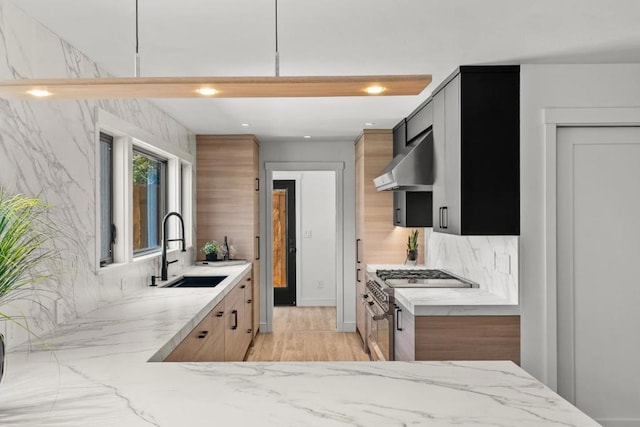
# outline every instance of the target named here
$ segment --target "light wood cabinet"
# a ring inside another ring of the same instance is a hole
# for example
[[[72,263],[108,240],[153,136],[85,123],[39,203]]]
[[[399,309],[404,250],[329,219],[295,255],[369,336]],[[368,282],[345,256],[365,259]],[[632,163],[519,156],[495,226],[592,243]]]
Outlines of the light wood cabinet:
[[[251,327],[251,336],[255,337],[260,325],[259,248],[259,142],[254,135],[197,135],[197,186],[197,239],[198,251],[208,240],[217,240],[221,245],[227,235],[229,243],[237,249],[234,258],[247,260],[252,262],[253,279]]]
[[[361,295],[365,293],[366,271],[366,264],[401,264],[405,262],[406,254],[406,241],[409,230],[401,227],[394,227],[393,222],[393,192],[378,192],[373,183],[373,179],[378,176],[393,157],[393,135],[392,130],[364,130],[355,143],[356,159],[355,163],[356,177],[356,291],[356,324],[361,336],[365,336],[365,325],[366,315],[364,307],[361,302]],[[419,246],[420,256],[425,255]]]
[[[207,315],[171,353],[164,361],[170,362],[199,361],[224,361],[224,332],[223,325],[221,321],[224,311],[224,301],[222,301]]]
[[[396,312],[396,323],[394,333],[394,354],[396,361],[484,360],[510,360],[518,364],[520,363],[520,316],[413,316],[403,305],[398,305]]]
[[[251,272],[248,272],[223,299],[189,334],[172,352],[164,361],[168,362],[202,362],[243,361],[252,340],[252,296],[253,292]]]

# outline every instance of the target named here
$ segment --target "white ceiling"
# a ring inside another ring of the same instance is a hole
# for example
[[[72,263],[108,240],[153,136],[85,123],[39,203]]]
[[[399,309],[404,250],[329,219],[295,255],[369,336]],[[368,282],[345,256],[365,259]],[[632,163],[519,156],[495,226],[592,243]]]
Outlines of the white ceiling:
[[[433,83],[418,97],[348,98],[152,100],[161,108],[196,133],[256,133],[261,140],[299,139],[310,134],[314,140],[353,140],[368,122],[375,122],[377,128],[390,128],[415,108],[457,65],[495,63],[567,63],[640,62],[640,1],[635,0],[318,0],[278,0],[280,75],[433,74]],[[274,0],[139,0],[141,76],[270,76],[274,75],[275,23]],[[116,76],[133,76],[135,44],[135,0],[12,0],[19,6],[95,60]]]

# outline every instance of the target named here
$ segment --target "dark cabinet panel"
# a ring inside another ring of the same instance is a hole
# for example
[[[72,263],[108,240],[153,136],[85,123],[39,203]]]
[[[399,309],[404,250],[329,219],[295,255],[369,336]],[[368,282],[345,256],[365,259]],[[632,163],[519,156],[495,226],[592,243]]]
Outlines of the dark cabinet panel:
[[[406,119],[402,119],[393,129],[393,156],[396,156],[402,149],[406,147],[407,143],[407,124]]]
[[[432,227],[432,192],[416,192],[394,191],[393,196],[394,205],[393,208],[393,221],[394,225],[404,227]],[[426,103],[417,108],[408,118],[401,121],[393,128],[393,155],[395,156],[405,148],[410,139],[414,138],[420,133],[432,125],[433,115],[431,104]]]
[[[519,158],[520,133],[519,118],[519,66],[465,66],[460,68],[434,92],[434,145],[436,152],[433,214],[435,231],[459,235],[518,235],[520,231]]]
[[[419,106],[410,116],[406,118],[406,137],[407,141],[410,141],[433,125],[433,104],[430,98]]]
[[[404,227],[430,227],[433,225],[432,216],[432,192],[416,192],[394,191],[394,225]]]

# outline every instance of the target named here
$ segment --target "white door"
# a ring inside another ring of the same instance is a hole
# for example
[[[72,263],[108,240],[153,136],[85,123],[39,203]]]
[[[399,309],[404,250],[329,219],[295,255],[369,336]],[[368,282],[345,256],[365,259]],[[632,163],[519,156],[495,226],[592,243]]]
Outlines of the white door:
[[[605,426],[640,426],[640,127],[581,127],[577,128],[558,128],[557,184],[558,270],[558,393]]]

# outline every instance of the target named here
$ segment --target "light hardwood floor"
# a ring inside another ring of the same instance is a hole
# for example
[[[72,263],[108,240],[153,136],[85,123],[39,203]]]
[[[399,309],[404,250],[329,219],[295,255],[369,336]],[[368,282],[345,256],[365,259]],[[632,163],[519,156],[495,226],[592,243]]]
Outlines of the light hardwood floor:
[[[336,332],[335,318],[336,314],[335,307],[274,307],[273,333],[260,333],[256,336],[254,344],[249,350],[246,361],[368,361],[369,357],[364,353],[361,340],[357,333]]]

